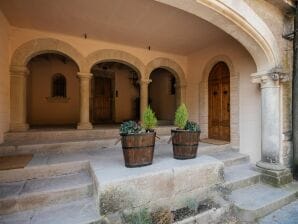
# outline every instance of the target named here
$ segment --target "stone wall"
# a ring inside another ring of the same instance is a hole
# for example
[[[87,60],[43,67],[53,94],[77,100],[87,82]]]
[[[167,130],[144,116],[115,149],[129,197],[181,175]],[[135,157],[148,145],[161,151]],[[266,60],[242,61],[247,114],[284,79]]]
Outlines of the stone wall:
[[[7,131],[8,131],[9,127],[10,99],[10,92],[9,65],[9,39],[10,29],[9,24],[7,20],[0,10],[0,28],[1,26],[0,33],[0,106],[0,144],[3,140],[3,133]]]

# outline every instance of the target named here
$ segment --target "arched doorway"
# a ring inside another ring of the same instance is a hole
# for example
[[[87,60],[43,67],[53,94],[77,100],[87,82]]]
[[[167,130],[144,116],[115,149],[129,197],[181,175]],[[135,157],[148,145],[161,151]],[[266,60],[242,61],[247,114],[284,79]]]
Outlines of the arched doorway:
[[[100,124],[104,123],[108,124],[115,123],[120,123],[127,120],[139,120],[139,93],[138,74],[133,68],[123,63],[110,61],[95,64],[90,71],[93,75],[91,82],[91,99],[90,108],[91,120],[93,124]]]
[[[171,72],[166,69],[162,68],[157,68],[151,72],[150,77],[152,81],[149,85],[149,104],[152,108],[155,113],[158,120],[159,124],[173,124],[174,117],[176,108],[176,98],[177,94],[176,87],[176,78]]]
[[[79,122],[79,81],[76,76],[79,70],[78,65],[69,57],[65,55],[54,53],[43,53],[31,58],[27,65],[30,72],[27,82],[27,110],[28,122],[31,127],[46,126],[59,126],[63,125],[74,126]]]
[[[230,141],[230,72],[228,66],[223,62],[219,62],[214,65],[209,75],[208,84],[208,117],[208,131],[210,139],[215,139],[219,140]]]

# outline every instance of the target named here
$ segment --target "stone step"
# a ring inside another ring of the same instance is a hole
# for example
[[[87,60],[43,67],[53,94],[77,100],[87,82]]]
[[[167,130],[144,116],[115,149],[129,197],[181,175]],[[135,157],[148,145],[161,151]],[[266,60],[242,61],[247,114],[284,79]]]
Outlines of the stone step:
[[[241,164],[248,163],[249,159],[249,156],[247,155],[242,154],[232,149],[228,150],[215,152],[209,153],[207,154],[223,162],[226,167]]]
[[[112,138],[96,140],[78,140],[61,142],[57,142],[53,141],[52,143],[48,142],[49,143],[41,143],[35,142],[34,144],[14,145],[0,145],[0,156],[9,155],[25,154],[48,153],[63,153],[74,152],[84,150],[88,147],[88,150],[93,150],[110,148],[117,147],[121,147],[120,141],[116,146],[115,144],[119,137],[116,138]],[[165,144],[171,136],[161,136],[156,140],[156,144]]]
[[[231,202],[233,202],[235,206],[235,213],[239,218],[243,222],[247,222],[256,223],[256,219],[263,217],[268,214],[288,204],[296,199],[296,195],[298,191],[298,182],[294,182],[278,188],[268,185],[259,183],[251,186],[233,191],[229,197]]]
[[[7,183],[11,182],[24,181],[34,179],[39,179],[46,178],[75,173],[85,170],[86,171],[90,170],[90,165],[89,161],[84,160],[80,161],[71,161],[60,163],[49,164],[45,161],[48,157],[44,157],[40,160],[44,160],[42,162],[39,160],[37,161],[41,164],[35,164],[35,155],[32,161],[25,168],[8,170],[0,170],[0,183]]]
[[[15,213],[7,215],[0,216],[0,223],[11,224],[95,224],[100,223],[100,217],[95,201],[91,196],[86,198],[82,199],[65,203],[57,204],[28,211]]]
[[[225,167],[224,173],[225,183],[224,182],[225,187],[226,187],[231,190],[235,190],[237,189],[242,188],[256,184],[260,182],[260,178],[261,174],[260,173],[255,171],[254,169],[254,165],[253,165],[249,163],[243,163],[245,164],[236,165],[228,167]]]
[[[5,133],[4,138],[4,145],[29,145],[40,144],[51,143],[55,142],[56,143],[76,141],[76,142],[81,141],[101,140],[119,138],[119,130],[120,124],[112,127],[105,127],[97,128],[90,130],[65,129],[58,129],[60,128],[45,130],[39,129],[35,129],[24,132],[11,132]],[[174,126],[161,126],[156,128],[157,136],[171,135],[171,130]]]
[[[291,224],[298,223],[298,200],[295,201],[285,206],[262,218],[257,222],[260,224]]]
[[[93,195],[93,184],[92,180],[90,176],[86,171],[82,171],[82,172],[59,176],[49,178],[39,179],[35,179],[24,181],[5,183],[0,183],[0,215],[38,208],[44,206],[59,202],[65,202]]]

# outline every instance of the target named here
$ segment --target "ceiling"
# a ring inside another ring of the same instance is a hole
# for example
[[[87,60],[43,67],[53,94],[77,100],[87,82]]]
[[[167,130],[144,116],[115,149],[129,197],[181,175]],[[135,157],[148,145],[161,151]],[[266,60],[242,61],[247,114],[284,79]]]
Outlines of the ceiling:
[[[0,0],[0,8],[13,26],[24,28],[35,29],[83,37],[84,32],[89,39],[95,39],[129,45],[144,48],[150,46],[152,50],[156,50],[185,55],[192,53],[212,43],[219,42],[231,37],[213,25],[208,22],[188,13],[170,6],[159,3],[153,0]]]

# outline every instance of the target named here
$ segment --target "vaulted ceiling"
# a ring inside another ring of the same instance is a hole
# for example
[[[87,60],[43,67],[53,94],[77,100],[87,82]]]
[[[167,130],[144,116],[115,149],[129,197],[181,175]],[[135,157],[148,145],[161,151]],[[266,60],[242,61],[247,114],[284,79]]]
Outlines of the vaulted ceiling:
[[[151,49],[185,55],[192,53],[216,42],[224,41],[231,37],[213,25],[195,16],[178,9],[172,7],[152,0],[0,0],[0,8],[13,26],[24,28],[42,30],[51,32],[60,33],[81,37],[86,33],[89,38],[129,45],[144,48],[151,46]]]

